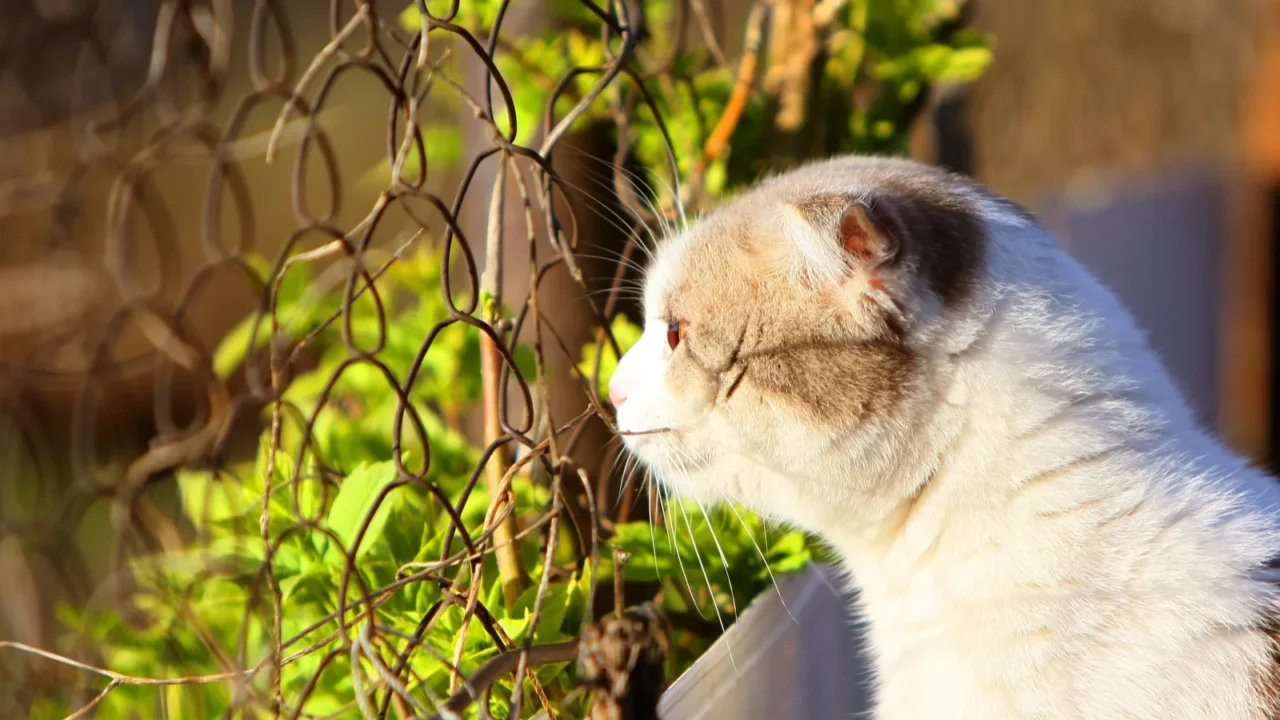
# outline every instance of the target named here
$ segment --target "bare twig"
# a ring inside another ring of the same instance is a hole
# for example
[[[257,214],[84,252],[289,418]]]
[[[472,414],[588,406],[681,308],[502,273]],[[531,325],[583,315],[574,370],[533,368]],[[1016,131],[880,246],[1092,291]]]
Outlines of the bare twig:
[[[279,140],[289,122],[294,106],[302,104],[301,97],[327,61],[339,53],[343,45],[363,23],[368,22],[372,7],[370,3],[359,2],[357,11],[343,28],[313,57],[312,61],[297,83],[290,99],[286,102],[278,116],[267,145],[265,160],[269,163],[274,161]]]
[[[528,666],[533,666],[572,661],[577,657],[578,641],[568,641],[559,643],[536,645],[527,649],[515,649],[504,652],[490,660],[468,679],[461,689],[446,701],[438,718],[454,718],[479,698],[482,691],[490,686],[501,676],[515,672],[521,662]]]

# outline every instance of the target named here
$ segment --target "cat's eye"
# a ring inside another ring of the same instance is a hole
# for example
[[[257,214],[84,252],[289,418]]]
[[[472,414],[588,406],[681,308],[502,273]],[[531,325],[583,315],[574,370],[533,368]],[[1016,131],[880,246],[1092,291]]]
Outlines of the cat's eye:
[[[678,346],[685,336],[687,325],[686,321],[682,321],[673,322],[668,325],[667,332],[667,342],[670,349],[675,350]]]

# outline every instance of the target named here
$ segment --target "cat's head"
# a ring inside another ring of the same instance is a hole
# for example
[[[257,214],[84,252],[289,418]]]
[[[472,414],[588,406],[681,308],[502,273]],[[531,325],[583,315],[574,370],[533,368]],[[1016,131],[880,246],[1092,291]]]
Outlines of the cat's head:
[[[933,346],[943,341],[947,320],[972,298],[981,279],[985,242],[979,199],[967,185],[929,168],[900,160],[848,158],[811,165],[764,181],[661,245],[644,281],[644,334],[621,361],[609,385],[626,444],[669,490],[707,502],[731,501],[795,523],[816,504],[839,504],[882,480],[914,419],[935,399],[930,379]]]

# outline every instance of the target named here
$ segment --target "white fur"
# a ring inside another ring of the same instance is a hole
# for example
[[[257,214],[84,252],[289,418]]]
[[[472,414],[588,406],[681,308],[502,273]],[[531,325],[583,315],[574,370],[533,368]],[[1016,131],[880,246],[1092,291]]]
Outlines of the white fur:
[[[774,519],[806,528],[829,541],[845,560],[875,656],[877,717],[892,720],[948,718],[1263,718],[1257,681],[1273,649],[1256,629],[1273,588],[1250,578],[1251,569],[1280,552],[1275,513],[1280,488],[1197,427],[1183,399],[1116,298],[1066,255],[1045,232],[990,205],[985,216],[991,238],[977,306],[917,328],[910,341],[928,365],[927,382],[910,389],[901,414],[869,422],[852,435],[835,436],[775,408],[768,418],[731,423],[696,399],[670,397],[662,380],[667,356],[664,298],[678,276],[689,235],[668,242],[647,278],[645,335],[619,364],[613,383],[629,397],[617,415],[623,430],[673,427],[672,433],[627,437],[627,444],[674,490],[709,502],[734,501]]]

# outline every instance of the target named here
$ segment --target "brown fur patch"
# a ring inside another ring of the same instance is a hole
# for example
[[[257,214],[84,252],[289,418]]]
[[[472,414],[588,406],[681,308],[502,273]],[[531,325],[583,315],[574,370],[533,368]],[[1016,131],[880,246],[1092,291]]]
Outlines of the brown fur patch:
[[[857,421],[888,412],[896,405],[911,377],[915,358],[903,345],[888,339],[876,339],[850,345],[814,342],[757,350],[746,355],[746,377],[761,391],[787,397],[792,403],[799,404],[818,420],[830,424],[839,424],[843,421]]]
[[[803,196],[791,204],[813,225],[818,226],[827,226],[853,203],[854,197],[847,193],[833,192],[824,192]]]

